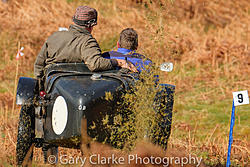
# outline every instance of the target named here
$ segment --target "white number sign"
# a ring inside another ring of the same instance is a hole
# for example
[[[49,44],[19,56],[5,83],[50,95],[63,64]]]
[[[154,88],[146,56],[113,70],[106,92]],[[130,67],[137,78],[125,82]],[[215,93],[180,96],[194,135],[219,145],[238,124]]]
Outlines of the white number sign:
[[[248,91],[247,90],[243,91],[233,92],[234,105],[236,106],[241,105],[249,104],[249,100]]]
[[[58,31],[68,31],[68,28],[63,27],[59,27]]]

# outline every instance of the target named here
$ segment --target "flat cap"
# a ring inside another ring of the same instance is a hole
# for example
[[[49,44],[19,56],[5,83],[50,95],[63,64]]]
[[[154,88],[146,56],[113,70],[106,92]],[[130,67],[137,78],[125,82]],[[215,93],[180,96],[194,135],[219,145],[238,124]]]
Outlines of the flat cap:
[[[97,25],[97,17],[98,13],[97,13],[96,9],[86,6],[81,6],[77,7],[76,11],[73,17],[73,22],[78,25],[82,26],[91,27]]]

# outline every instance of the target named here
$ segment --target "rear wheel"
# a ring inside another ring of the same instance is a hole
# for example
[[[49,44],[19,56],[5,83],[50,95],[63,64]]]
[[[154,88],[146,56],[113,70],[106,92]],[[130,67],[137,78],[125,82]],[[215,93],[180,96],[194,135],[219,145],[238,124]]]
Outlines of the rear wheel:
[[[167,148],[168,140],[170,136],[171,130],[172,119],[173,101],[173,94],[165,89],[170,89],[168,88],[164,88],[163,90],[159,91],[156,95],[155,104],[156,118],[156,122],[154,130],[152,134],[152,139],[153,143],[160,145],[165,151]]]
[[[32,151],[33,150],[29,151],[34,147],[31,147],[35,137],[35,110],[33,106],[22,106],[20,113],[18,128],[17,140],[16,151],[16,157],[17,163],[18,165],[22,165],[24,160],[32,161],[32,156],[33,158]],[[27,155],[28,151],[30,155]]]

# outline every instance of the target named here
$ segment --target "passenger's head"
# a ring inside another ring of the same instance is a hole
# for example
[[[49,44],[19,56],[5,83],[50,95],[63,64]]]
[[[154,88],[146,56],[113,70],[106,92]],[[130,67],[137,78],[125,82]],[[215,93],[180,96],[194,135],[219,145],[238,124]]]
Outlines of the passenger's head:
[[[98,15],[97,11],[93,8],[86,6],[80,6],[78,7],[77,7],[76,11],[73,17],[73,22],[77,25],[84,27],[89,31],[91,32],[93,28],[93,26],[97,25],[97,15]]]
[[[138,35],[136,31],[132,28],[127,28],[121,31],[119,39],[118,43],[118,47],[120,48],[124,48],[132,50],[136,50],[138,46]]]

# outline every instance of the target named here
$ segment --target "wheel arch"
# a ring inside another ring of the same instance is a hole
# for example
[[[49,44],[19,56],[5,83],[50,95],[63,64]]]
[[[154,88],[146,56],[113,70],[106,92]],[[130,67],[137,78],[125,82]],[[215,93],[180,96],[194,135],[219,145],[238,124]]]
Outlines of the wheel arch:
[[[20,77],[19,80],[17,88],[16,99],[16,104],[19,105],[29,105],[34,97],[35,96],[35,92],[37,84],[37,80],[33,78],[25,77]]]

